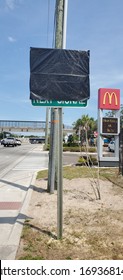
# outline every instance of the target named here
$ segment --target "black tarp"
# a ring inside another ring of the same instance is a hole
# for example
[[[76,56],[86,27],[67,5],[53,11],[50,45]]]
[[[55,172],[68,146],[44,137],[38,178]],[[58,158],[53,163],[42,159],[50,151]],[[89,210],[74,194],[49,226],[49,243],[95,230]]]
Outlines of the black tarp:
[[[90,96],[89,73],[89,51],[81,51],[71,50],[57,49],[35,48],[30,48],[30,100],[55,100],[59,101],[63,100],[64,101],[79,101],[88,99]]]

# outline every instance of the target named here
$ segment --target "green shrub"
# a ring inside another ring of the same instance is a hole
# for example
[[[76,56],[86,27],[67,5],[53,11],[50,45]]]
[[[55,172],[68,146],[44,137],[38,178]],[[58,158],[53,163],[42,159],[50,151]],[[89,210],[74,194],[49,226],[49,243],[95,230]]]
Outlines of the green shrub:
[[[91,160],[93,164],[97,164],[98,162],[97,158],[90,155],[90,160]]]
[[[68,147],[77,147],[79,146],[75,143],[68,142]]]
[[[89,149],[88,147],[88,152],[94,153],[98,150],[94,147],[90,147]]]
[[[78,163],[86,163],[86,159],[82,157],[80,157],[78,161]]]
[[[66,152],[64,151],[76,152],[80,152],[80,148],[78,147],[63,147],[63,151]]]
[[[90,156],[80,156],[80,157],[78,161],[79,164],[83,165],[87,165],[92,166],[93,165],[97,165],[98,162],[96,157]]]
[[[70,146],[68,143],[64,143],[63,146],[63,151],[66,152],[64,151],[77,152],[81,152],[79,151],[84,152],[88,152],[86,151],[91,152],[93,152],[91,153],[96,152],[96,148],[94,147],[89,147],[88,149],[84,146],[79,147],[81,146],[79,146],[75,143],[70,143]],[[46,150],[49,150],[50,146],[48,143]]]

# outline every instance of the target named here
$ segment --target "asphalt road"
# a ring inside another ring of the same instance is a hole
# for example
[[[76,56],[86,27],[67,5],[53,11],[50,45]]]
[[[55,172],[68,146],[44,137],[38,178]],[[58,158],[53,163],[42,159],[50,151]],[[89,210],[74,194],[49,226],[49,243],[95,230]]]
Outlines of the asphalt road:
[[[0,145],[0,177],[4,171],[5,173],[5,170],[13,168],[13,166],[19,170],[19,168],[22,170],[32,170],[37,171],[35,170],[44,169],[48,167],[48,165],[49,157],[48,152],[43,151],[43,146],[40,144],[33,144],[27,143],[29,144],[22,144],[21,146],[13,147],[5,147],[2,145]],[[74,153],[64,152],[63,155],[63,165],[67,165],[76,164],[78,161],[80,154],[81,153]],[[114,153],[109,153],[105,147],[105,152],[106,152],[105,156],[114,156]],[[32,149],[35,152],[31,153]]]
[[[49,159],[48,152],[41,151],[42,147],[42,145],[38,144],[22,144],[21,146],[13,147],[5,147],[2,145],[0,145],[0,177],[4,171],[8,169],[8,170],[12,168],[13,167],[19,170],[19,168],[24,170],[31,170],[33,169],[34,171],[45,168],[44,169],[48,167],[48,161]],[[73,164],[77,163],[79,156],[79,154],[75,154],[67,153],[67,152],[63,154],[63,164],[66,165]],[[32,150],[36,151],[32,153],[31,152]],[[40,150],[40,154],[39,152]]]
[[[15,162],[20,158],[21,158],[21,157],[26,155],[30,149],[29,145],[25,145],[14,147],[5,147],[2,145],[0,145],[0,172],[1,172],[6,168],[8,168],[11,164]]]

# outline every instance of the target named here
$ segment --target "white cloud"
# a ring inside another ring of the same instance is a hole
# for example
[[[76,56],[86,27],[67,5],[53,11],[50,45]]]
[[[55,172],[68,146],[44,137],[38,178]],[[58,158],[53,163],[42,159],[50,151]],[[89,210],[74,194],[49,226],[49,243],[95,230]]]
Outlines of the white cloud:
[[[13,10],[15,5],[15,0],[6,0],[6,6],[11,10]]]
[[[15,9],[15,6],[19,6],[18,5],[23,3],[23,0],[5,0],[5,5],[7,9],[11,10],[11,11]]]
[[[9,42],[13,43],[14,41],[15,43],[16,39],[10,36],[8,38]]]

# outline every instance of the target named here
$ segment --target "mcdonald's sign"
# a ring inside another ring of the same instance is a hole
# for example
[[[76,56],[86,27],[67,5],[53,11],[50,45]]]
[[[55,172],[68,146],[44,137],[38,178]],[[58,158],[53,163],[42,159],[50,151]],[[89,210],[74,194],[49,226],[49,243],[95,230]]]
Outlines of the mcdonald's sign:
[[[112,89],[104,88],[100,88],[98,91],[98,107],[99,109],[112,110],[119,110],[120,108],[120,90],[118,89]]]

